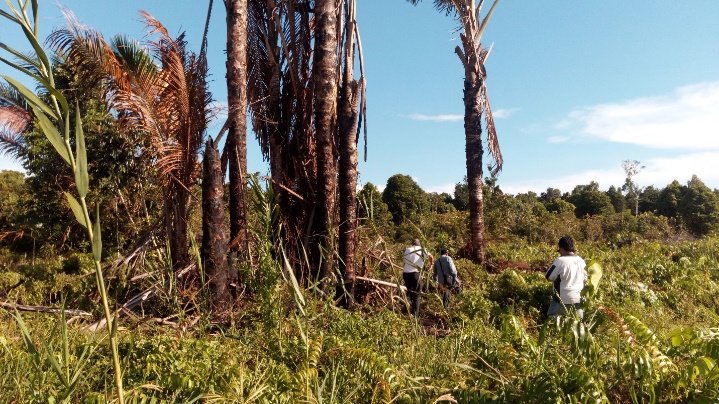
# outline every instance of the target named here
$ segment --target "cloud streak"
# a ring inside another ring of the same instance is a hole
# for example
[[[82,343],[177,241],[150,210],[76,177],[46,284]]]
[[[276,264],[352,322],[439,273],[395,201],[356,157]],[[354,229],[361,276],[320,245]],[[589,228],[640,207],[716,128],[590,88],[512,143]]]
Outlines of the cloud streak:
[[[423,121],[444,122],[456,122],[463,121],[465,115],[451,114],[446,114],[430,115],[424,114],[414,113],[407,116],[411,120]],[[516,109],[500,109],[492,112],[493,118],[498,119],[503,119],[507,118],[515,112],[516,112]]]
[[[640,98],[623,102],[602,104],[572,111],[567,119],[557,124],[556,129],[570,130],[583,135],[612,142],[631,144],[652,148],[694,150],[719,150],[719,137],[715,134],[719,125],[719,81],[702,83],[678,88],[669,94],[653,97]]]
[[[442,114],[444,115],[428,115],[415,113],[408,116],[412,120],[424,121],[445,122],[455,122],[463,120],[464,116],[462,115]]]

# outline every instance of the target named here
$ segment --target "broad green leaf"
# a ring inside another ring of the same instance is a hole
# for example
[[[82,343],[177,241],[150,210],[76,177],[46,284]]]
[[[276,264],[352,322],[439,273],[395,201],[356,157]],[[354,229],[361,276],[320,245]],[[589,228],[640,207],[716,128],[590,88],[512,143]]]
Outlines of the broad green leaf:
[[[699,358],[695,362],[695,366],[698,370],[700,375],[707,375],[715,366],[715,361],[708,357],[704,356]]]
[[[597,262],[592,260],[587,267],[587,271],[589,278],[588,283],[593,286],[593,292],[596,293],[601,279],[603,275],[603,271],[601,265]]]
[[[76,153],[75,180],[79,195],[82,199],[87,195],[89,186],[86,148],[79,107],[76,103],[75,135]]]
[[[101,232],[100,219],[99,202],[96,206],[95,221],[93,231],[92,247],[94,259],[99,262],[101,261],[102,253],[102,247]]]
[[[26,55],[18,51],[13,48],[2,42],[0,42],[0,48],[5,50],[24,62],[28,64],[30,64],[36,67],[39,67],[38,63],[34,60]]]
[[[52,87],[48,81],[33,72],[14,63],[4,58],[0,57],[0,61],[15,69],[19,71],[36,81],[40,84],[52,94],[56,96],[56,98],[60,99],[62,104],[66,106],[66,101],[59,91]]]
[[[77,221],[87,229],[87,224],[85,218],[82,207],[76,199],[68,192],[64,192],[64,193],[73,212]]]
[[[34,49],[39,61],[40,61],[42,67],[41,72],[46,74],[50,73],[51,65],[36,35],[26,21],[21,21],[19,25],[21,26],[26,37],[28,41]]]
[[[52,116],[54,119],[59,120],[59,117],[53,109],[44,102],[33,92],[25,86],[18,81],[6,75],[1,76],[4,79],[19,92],[28,102],[30,104],[37,107],[41,110],[48,115]]]
[[[33,110],[45,135],[61,157],[70,165],[70,158],[68,149],[58,130],[45,114],[37,108],[33,106]]]

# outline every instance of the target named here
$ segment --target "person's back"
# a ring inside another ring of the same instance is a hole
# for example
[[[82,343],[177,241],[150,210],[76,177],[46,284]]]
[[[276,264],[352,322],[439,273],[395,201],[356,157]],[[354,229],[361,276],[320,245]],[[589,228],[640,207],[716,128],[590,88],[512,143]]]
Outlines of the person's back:
[[[443,304],[446,310],[449,308],[450,300],[450,291],[458,286],[457,269],[452,259],[448,254],[448,250],[443,248],[440,252],[440,257],[434,262],[434,277],[436,281],[440,286],[443,296]]]
[[[566,314],[568,308],[573,308],[580,319],[583,317],[583,311],[580,304],[581,300],[581,293],[588,278],[585,261],[575,253],[574,242],[572,238],[567,235],[559,239],[558,248],[560,256],[555,259],[550,267],[545,274],[546,279],[554,284],[554,293],[547,313],[548,317]]]
[[[425,258],[428,254],[425,249],[417,245],[413,245],[405,249],[404,253],[403,258],[404,265],[403,270],[404,273],[409,273],[416,272],[423,268]]]
[[[556,258],[552,266],[556,268],[551,272],[556,271],[556,276],[554,280],[554,289],[558,292],[562,303],[567,304],[579,303],[581,299],[581,292],[585,284],[587,276],[585,269],[586,265],[585,261],[579,255],[567,255]],[[550,277],[555,274],[549,273]]]
[[[408,297],[410,298],[411,312],[415,317],[419,317],[420,305],[420,297],[418,293],[421,289],[422,285],[421,276],[421,270],[424,268],[425,258],[433,259],[432,255],[425,249],[421,247],[419,239],[414,239],[411,246],[405,249],[403,256],[403,277],[407,291]]]

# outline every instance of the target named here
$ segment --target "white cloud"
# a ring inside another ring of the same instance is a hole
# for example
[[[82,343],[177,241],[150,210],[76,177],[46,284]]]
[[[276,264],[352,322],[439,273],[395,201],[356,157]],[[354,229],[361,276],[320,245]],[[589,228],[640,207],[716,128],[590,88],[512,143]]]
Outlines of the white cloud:
[[[430,115],[424,114],[414,113],[406,116],[406,117],[413,120],[423,121],[446,122],[456,122],[463,121],[465,115],[451,114],[446,114]],[[491,112],[494,119],[502,119],[507,118],[518,110],[516,109],[500,109]]]
[[[492,114],[493,118],[498,119],[503,119],[507,118],[513,114],[515,112],[519,110],[515,108],[516,109],[501,109],[492,111]]]
[[[708,82],[678,88],[672,93],[655,97],[640,98],[623,102],[603,104],[576,110],[570,113],[568,119],[559,123],[554,127],[564,129],[575,128],[578,133],[614,142],[634,144],[647,147],[669,149],[702,150],[719,150],[719,137],[716,132],[719,127],[719,82]]]
[[[413,120],[426,121],[445,122],[451,122],[461,121],[465,118],[463,115],[454,115],[450,114],[438,115],[431,115],[419,114],[415,113],[407,117]]]

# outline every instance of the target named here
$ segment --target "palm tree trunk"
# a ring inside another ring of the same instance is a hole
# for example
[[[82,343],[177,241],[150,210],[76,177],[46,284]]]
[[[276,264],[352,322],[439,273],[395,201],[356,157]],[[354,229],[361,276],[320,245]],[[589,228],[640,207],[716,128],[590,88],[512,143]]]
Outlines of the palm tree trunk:
[[[482,110],[480,104],[480,98],[481,80],[479,74],[468,67],[465,71],[464,92],[465,116],[464,122],[466,142],[466,160],[468,189],[469,193],[471,259],[480,264],[485,265],[485,240],[484,217],[483,182],[482,162],[483,150],[481,139],[482,128],[481,123]]]
[[[344,63],[343,82],[340,90],[339,113],[339,129],[340,151],[339,169],[340,201],[339,206],[340,214],[339,237],[339,268],[343,278],[337,289],[336,297],[343,297],[340,301],[343,307],[348,307],[354,304],[355,256],[357,220],[357,178],[358,172],[357,149],[357,124],[360,83],[354,79],[354,28],[356,23],[354,15],[355,1],[350,0],[347,19],[346,36],[344,44]]]
[[[203,163],[202,201],[203,215],[203,235],[201,253],[210,293],[210,302],[212,310],[215,315],[222,315],[227,313],[231,300],[228,286],[229,282],[229,271],[226,254],[228,242],[225,233],[223,196],[224,192],[223,177],[221,168],[220,155],[212,140],[207,140],[205,149]]]
[[[338,76],[338,48],[337,19],[340,9],[334,0],[315,0],[315,8],[316,28],[313,75],[315,84],[314,95],[315,132],[317,141],[317,178],[315,219],[313,248],[319,248],[319,254],[315,257],[320,258],[319,279],[329,279],[332,275],[332,264],[334,256],[333,226],[335,207],[335,195],[337,191],[337,156],[336,131]]]
[[[229,116],[230,124],[227,142],[229,165],[230,192],[229,200],[231,250],[247,254],[247,209],[246,204],[247,146],[246,142],[247,122],[247,76],[246,72],[247,60],[247,0],[226,0],[227,22],[227,80]]]
[[[187,215],[189,196],[189,192],[180,184],[175,181],[168,185],[166,193],[166,199],[167,201],[165,217],[167,236],[169,240],[170,254],[173,269],[183,268],[189,264]]]

